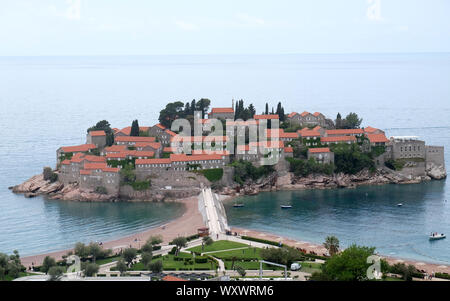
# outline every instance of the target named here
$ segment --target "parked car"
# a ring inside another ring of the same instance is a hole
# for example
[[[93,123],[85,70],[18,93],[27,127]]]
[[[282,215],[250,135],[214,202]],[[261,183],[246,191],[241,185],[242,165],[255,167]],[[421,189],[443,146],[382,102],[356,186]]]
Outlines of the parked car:
[[[301,265],[298,263],[292,263],[290,269],[293,271],[297,271],[301,269]]]

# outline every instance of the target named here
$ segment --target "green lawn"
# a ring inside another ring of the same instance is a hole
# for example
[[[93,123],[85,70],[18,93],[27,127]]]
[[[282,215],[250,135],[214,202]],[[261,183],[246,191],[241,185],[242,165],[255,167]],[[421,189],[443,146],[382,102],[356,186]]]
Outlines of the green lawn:
[[[259,270],[260,266],[260,265],[259,261],[235,261],[234,267],[239,266],[240,266],[247,270]],[[263,270],[284,270],[284,268],[263,264]],[[227,270],[231,270],[232,265],[232,261],[225,261],[225,267]]]
[[[120,256],[113,256],[115,257],[110,257],[102,259],[95,260],[97,265],[101,265],[109,263],[116,261],[117,261],[122,257]]]
[[[302,272],[311,273],[311,274],[315,272],[320,272],[321,270],[321,265],[323,264],[318,263],[300,262],[299,262],[301,265],[302,266],[300,270]]]
[[[23,272],[19,272],[19,276],[18,278],[29,276],[37,275],[39,274],[33,273]],[[11,281],[15,279],[10,276],[5,276],[4,282],[5,281]]]
[[[190,251],[198,252],[200,253],[216,251],[232,249],[244,247],[249,247],[249,245],[235,242],[231,241],[221,240],[223,241],[217,241],[212,244],[208,246],[205,245],[203,250],[202,251],[202,246],[199,246],[188,249]]]
[[[207,254],[217,258],[226,260],[231,259],[232,259],[233,256],[239,259],[246,259],[251,258],[262,259],[260,255],[261,248],[250,247],[246,249],[228,251],[224,252],[211,253]]]
[[[153,259],[152,262],[159,261],[157,260],[162,260],[163,264],[163,270],[193,270],[197,269],[208,270],[215,270],[217,267],[215,263],[208,262],[206,263],[201,263],[185,264],[185,261],[178,261],[174,260],[174,255],[169,254],[158,258]],[[140,262],[133,265],[129,270],[134,271],[140,271],[149,270],[144,267],[143,263]],[[185,258],[193,258],[192,254],[180,252],[178,257]],[[111,270],[116,270],[116,268],[112,268]]]

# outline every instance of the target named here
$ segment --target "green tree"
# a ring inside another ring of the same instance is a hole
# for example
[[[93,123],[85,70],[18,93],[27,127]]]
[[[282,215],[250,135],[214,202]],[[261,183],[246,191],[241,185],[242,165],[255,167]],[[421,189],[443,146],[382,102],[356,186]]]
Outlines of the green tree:
[[[147,241],[141,248],[141,252],[152,252],[153,250],[153,246],[149,240],[147,240]]]
[[[138,120],[134,120],[132,123],[130,134],[130,136],[139,136],[140,131],[139,130],[139,125]]]
[[[343,121],[340,113],[338,113],[336,118],[335,123],[336,129],[340,129],[344,128]]]
[[[83,259],[87,258],[89,255],[89,248],[83,243],[79,242],[75,244],[74,250],[74,254]]]
[[[350,113],[346,116],[345,121],[345,127],[351,129],[355,129],[360,128],[361,122],[362,124],[362,119],[360,119],[356,113]]]
[[[342,252],[333,256],[324,263],[321,267],[321,272],[313,274],[310,279],[322,281],[324,280],[331,281],[363,281],[367,280],[367,270],[371,264],[366,262],[368,257],[374,254],[375,248],[360,246],[353,244]]]
[[[120,259],[117,263],[116,267],[118,271],[119,271],[121,275],[126,272],[128,267],[127,266],[127,265],[123,259]]]
[[[241,277],[245,277],[246,273],[246,271],[243,267],[239,266],[236,266],[235,269],[239,274]]]
[[[201,111],[202,120],[205,116],[206,111],[208,111],[211,101],[209,99],[201,98],[196,104],[196,109],[199,111]]]
[[[93,242],[89,244],[88,248],[88,252],[91,257],[92,255],[93,262],[95,263],[97,258],[102,257],[102,256],[104,253],[103,249],[102,248],[98,243],[93,243]]]
[[[250,104],[248,108],[250,113],[250,118],[254,118],[252,117],[256,114],[256,110],[253,104]]]
[[[130,264],[131,266],[132,261],[136,258],[137,252],[138,251],[134,248],[128,248],[124,250],[122,256],[129,266]]]
[[[266,115],[269,114],[269,107],[268,103],[266,103],[265,108],[265,113]]]
[[[174,255],[178,255],[180,249],[184,247],[186,247],[187,243],[187,239],[184,237],[181,236],[176,238],[173,241],[173,243],[176,247],[176,254]]]
[[[184,115],[184,105],[183,103],[178,101],[179,102],[168,103],[164,109],[160,111],[159,120],[159,122],[163,125],[168,128],[170,128],[173,121],[178,118],[182,117],[186,117]],[[191,109],[196,108],[195,101],[194,99],[191,105]]]
[[[141,261],[143,264],[145,268],[147,268],[152,259],[152,253],[150,252],[146,252],[142,253],[141,257]]]
[[[91,277],[95,275],[99,270],[99,266],[97,264],[93,263],[85,263],[84,266],[83,271],[85,276],[87,277]]]
[[[323,245],[328,251],[331,257],[332,256],[333,256],[339,252],[339,241],[337,237],[333,236],[327,236]]]
[[[62,267],[55,266],[51,266],[48,271],[48,275],[50,275],[49,281],[59,281],[62,277],[64,273],[64,271]]]
[[[5,280],[6,276],[7,276],[14,279],[18,277],[20,272],[25,270],[25,268],[21,263],[19,254],[17,250],[15,250],[12,255],[8,256],[7,254],[1,253],[0,254],[0,280]]]
[[[163,241],[163,239],[161,235],[154,235],[156,236],[151,236],[148,241],[153,245],[158,245],[162,243]]]
[[[40,271],[45,273],[47,274],[51,267],[52,267],[56,266],[56,262],[55,259],[49,256],[46,256],[43,261],[42,265],[40,269]]]
[[[134,172],[133,166],[130,164],[126,164],[120,171],[121,181],[126,184],[131,184],[135,182],[136,180],[136,176]]]
[[[163,264],[161,260],[157,260],[157,261],[150,263],[149,266],[150,271],[152,271],[154,273],[161,273],[163,269]]]
[[[208,246],[212,244],[213,244],[213,239],[209,236],[204,236],[202,240],[204,244]]]

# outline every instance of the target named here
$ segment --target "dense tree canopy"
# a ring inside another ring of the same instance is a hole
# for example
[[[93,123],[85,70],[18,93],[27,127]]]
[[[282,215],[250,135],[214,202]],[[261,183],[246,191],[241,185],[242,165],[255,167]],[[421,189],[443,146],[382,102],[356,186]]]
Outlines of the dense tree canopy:
[[[351,246],[340,253],[331,257],[322,265],[320,273],[314,273],[310,280],[335,281],[360,281],[367,280],[367,270],[371,264],[366,262],[368,257],[374,254],[375,248],[353,245]]]

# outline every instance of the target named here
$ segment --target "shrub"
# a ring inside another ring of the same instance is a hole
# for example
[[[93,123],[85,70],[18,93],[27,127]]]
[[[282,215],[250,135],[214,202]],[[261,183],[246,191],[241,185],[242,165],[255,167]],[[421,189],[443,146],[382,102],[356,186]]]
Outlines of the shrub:
[[[441,273],[437,272],[439,273],[435,273],[435,277],[443,279],[449,279],[450,281],[450,274],[446,273]]]
[[[241,238],[246,240],[258,242],[262,243],[276,246],[280,246],[278,242],[262,239],[246,236],[242,236]],[[280,245],[283,246],[283,245],[284,244]]]
[[[199,172],[205,176],[210,182],[216,182],[222,179],[223,175],[223,169],[221,168],[217,168],[219,169],[214,169],[200,170]]]
[[[95,192],[99,194],[107,194],[107,189],[105,187],[99,186],[97,188],[96,186]]]
[[[58,175],[54,172],[53,171],[50,167],[44,167],[43,172],[43,176],[44,180],[52,182],[52,183],[57,181],[58,177]]]
[[[178,248],[174,247],[171,249],[171,252],[170,250],[168,254],[173,255],[176,253],[177,249]],[[173,242],[169,243],[172,244],[172,243]]]
[[[195,259],[195,263],[207,263],[208,259],[209,258],[203,257],[196,257]]]

